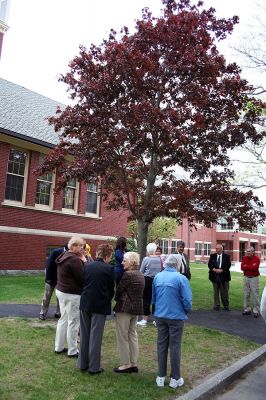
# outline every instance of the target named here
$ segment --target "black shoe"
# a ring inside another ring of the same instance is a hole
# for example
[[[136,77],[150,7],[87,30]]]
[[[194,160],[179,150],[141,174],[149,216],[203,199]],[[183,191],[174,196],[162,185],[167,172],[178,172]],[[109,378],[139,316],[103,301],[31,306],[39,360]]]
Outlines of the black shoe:
[[[77,353],[72,355],[68,355],[69,358],[78,358],[79,353],[77,351]]]
[[[216,310],[220,310],[220,306],[214,306],[213,309]]]
[[[55,313],[54,316],[54,318],[58,319],[61,318],[61,314],[59,313]]]
[[[227,311],[231,311],[229,307],[227,306],[223,308],[225,309],[223,310]]]
[[[253,314],[254,318],[258,318],[259,317],[259,313],[255,313]]]
[[[39,317],[40,320],[46,320],[46,316],[42,314],[40,314]]]
[[[251,311],[244,311],[243,310],[242,315],[251,315]]]
[[[63,348],[63,350],[61,351],[55,351],[55,354],[60,354],[68,352],[68,349],[67,348]]]
[[[88,371],[90,375],[100,374],[104,372],[104,370],[105,369],[101,368],[97,371]]]
[[[132,368],[131,366],[131,372],[134,373],[138,373],[139,371],[137,366],[133,366]]]
[[[117,368],[113,368],[113,371],[116,373],[132,373],[133,371],[132,372],[132,367],[128,367],[130,368],[121,369]]]

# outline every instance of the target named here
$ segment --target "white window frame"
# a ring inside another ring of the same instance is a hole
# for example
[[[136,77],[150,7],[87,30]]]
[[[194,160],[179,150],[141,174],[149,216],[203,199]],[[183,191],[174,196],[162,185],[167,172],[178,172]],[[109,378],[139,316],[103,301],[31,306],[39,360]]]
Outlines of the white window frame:
[[[170,255],[169,250],[171,247],[169,245],[169,239],[160,239],[159,242],[159,248],[160,246],[162,250],[162,254],[168,255],[169,253]],[[167,247],[167,252],[165,251],[166,247]],[[167,246],[166,245],[167,243]]]
[[[86,208],[85,215],[89,217],[91,216],[92,217],[99,216],[100,204],[100,194],[99,196],[100,189],[100,185],[96,183],[87,183],[86,194]],[[93,193],[95,193],[97,197],[96,212],[94,213],[87,211],[87,200],[88,192]],[[91,185],[91,184],[95,185],[97,189],[96,191],[90,190],[89,189],[89,185]]]
[[[53,209],[54,199],[54,192],[56,175],[54,171],[52,173],[51,171],[52,177],[50,189],[49,204],[49,205],[42,204],[36,203],[37,189],[38,181],[50,182],[48,180],[42,179],[42,176],[41,176],[37,178],[36,184],[35,195],[35,208],[38,209],[42,209],[49,210]],[[40,163],[43,161],[44,155],[40,153],[40,157],[39,161]],[[48,174],[44,174],[43,176],[46,175]]]
[[[77,214],[78,210],[78,202],[80,186],[80,185],[76,178],[75,180],[76,182],[76,186],[74,187],[70,185],[67,184],[66,188],[69,187],[69,188],[73,188],[75,189],[74,202],[74,208],[72,209],[64,208],[63,205],[63,198],[62,200],[62,212],[65,213],[73,214]],[[65,188],[63,191],[63,196],[64,198],[64,192]]]
[[[14,146],[10,146],[9,150],[7,166],[6,173],[6,180],[4,194],[4,204],[19,205],[25,205],[28,178],[29,160],[29,153],[27,150]],[[8,166],[10,154],[11,150],[22,152],[26,154],[25,165],[24,170],[22,196],[22,200],[20,201],[5,199],[5,195],[7,180],[7,175],[19,176],[23,175],[13,174],[9,172],[8,171]]]
[[[201,241],[195,241],[195,256],[200,257],[202,257],[202,243]],[[199,254],[197,254],[197,249],[198,251],[197,246],[198,245],[200,245],[201,247],[201,253]]]
[[[211,252],[211,242],[204,242],[203,249],[203,255],[206,257],[210,256]],[[206,249],[205,249],[205,245],[206,247]],[[204,251],[206,250],[207,250],[208,251]]]

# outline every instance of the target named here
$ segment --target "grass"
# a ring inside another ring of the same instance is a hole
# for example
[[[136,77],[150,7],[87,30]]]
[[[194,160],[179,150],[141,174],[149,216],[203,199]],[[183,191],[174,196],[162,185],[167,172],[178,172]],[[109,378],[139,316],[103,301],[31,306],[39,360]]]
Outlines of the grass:
[[[28,276],[0,276],[0,303],[40,304],[44,289],[44,275],[30,275]],[[191,285],[193,293],[193,309],[211,309],[213,302],[213,296],[212,285],[208,278],[208,269],[207,265],[201,264],[192,264],[191,268],[192,274]],[[230,307],[233,309],[237,309],[241,310],[243,307],[243,275],[237,272],[231,272],[232,279],[230,285],[229,297],[230,299]],[[266,284],[266,277],[260,276],[260,293]],[[53,295],[52,299],[52,303],[55,304],[55,298]]]
[[[55,320],[38,321],[38,319],[8,318],[1,318],[0,340],[1,346],[0,369],[0,400],[7,400],[101,400],[132,400],[138,398],[143,400],[158,399],[171,400],[182,394],[217,372],[259,347],[256,343],[218,331],[200,327],[192,326],[186,323],[183,337],[181,370],[186,384],[176,392],[166,386],[163,390],[156,387],[154,381],[157,373],[156,350],[156,330],[150,323],[146,329],[139,329],[140,356],[139,361],[140,373],[126,376],[116,376],[111,369],[119,364],[116,346],[114,321],[108,321],[105,328],[102,353],[102,365],[105,370],[104,375],[96,376],[82,373],[75,368],[75,360],[69,359],[64,355],[55,355],[53,350],[56,324]],[[44,288],[44,276],[0,276],[0,303],[25,303],[40,304]],[[212,286],[208,279],[207,266],[195,263],[192,267],[192,278],[191,283],[193,294],[193,309],[210,309],[212,305]],[[242,309],[243,296],[242,291],[242,275],[238,273],[232,273],[232,281],[230,285],[230,306],[235,309]],[[266,283],[266,277],[261,277],[261,291]]]
[[[123,376],[116,376],[111,369],[119,363],[116,349],[114,321],[107,321],[103,340],[102,359],[102,365],[106,372],[99,376],[93,376],[81,372],[75,368],[75,361],[66,357],[66,355],[54,355],[53,348],[56,324],[53,320],[40,323],[37,319],[3,318],[1,322],[0,340],[1,344],[0,373],[0,400],[83,400],[87,399],[100,400],[134,400],[139,397],[143,400],[158,399],[174,399],[177,393],[181,395],[211,374],[213,374],[241,357],[258,348],[257,344],[217,331],[191,326],[186,323],[183,339],[182,372],[186,385],[176,392],[166,386],[163,390],[156,387],[154,382],[157,368],[156,357],[156,329],[151,325],[144,329],[139,329],[140,356],[139,361],[140,373]]]

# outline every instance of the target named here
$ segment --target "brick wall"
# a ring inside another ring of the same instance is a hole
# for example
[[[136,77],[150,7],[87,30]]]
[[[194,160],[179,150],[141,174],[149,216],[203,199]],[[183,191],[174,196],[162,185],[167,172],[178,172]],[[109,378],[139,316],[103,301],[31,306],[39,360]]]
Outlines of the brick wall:
[[[86,199],[86,184],[80,183],[80,189],[78,211],[81,215],[61,214],[62,206],[62,193],[55,195],[54,200],[53,210],[49,211],[45,211],[34,208],[35,204],[35,200],[37,179],[33,172],[37,166],[39,161],[39,153],[34,151],[29,151],[29,167],[27,179],[27,190],[25,200],[25,207],[16,207],[13,205],[3,205],[6,177],[8,156],[10,145],[0,141],[0,226],[18,228],[49,231],[55,231],[69,233],[76,233],[103,236],[125,236],[127,227],[128,213],[126,210],[115,211],[107,211],[102,203],[101,208],[100,218],[93,218],[85,217]],[[3,245],[1,250],[0,269],[43,269],[45,264],[46,250],[48,246],[62,246],[67,241],[68,237],[38,235],[4,232],[0,232],[0,240]],[[94,240],[87,240],[91,247],[93,256],[97,246],[102,242],[96,239]]]

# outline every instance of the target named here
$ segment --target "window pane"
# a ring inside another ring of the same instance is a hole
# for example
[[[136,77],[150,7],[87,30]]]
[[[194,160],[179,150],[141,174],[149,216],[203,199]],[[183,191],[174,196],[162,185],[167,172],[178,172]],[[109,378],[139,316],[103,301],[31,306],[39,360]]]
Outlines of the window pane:
[[[50,201],[51,183],[47,182],[39,181],[37,181],[36,201],[36,204],[46,205],[49,206]]]
[[[89,183],[88,186],[87,190],[91,192],[97,192],[97,185],[94,183]]]
[[[18,201],[20,202],[22,201],[23,189],[24,177],[23,177],[7,174],[6,186],[5,195],[5,199],[10,200]]]
[[[24,176],[25,166],[26,157],[26,153],[18,150],[12,149],[10,151],[9,157],[8,168],[8,172],[14,174]]]
[[[97,197],[98,199],[97,193],[89,192],[88,190],[87,194],[86,211],[89,213],[97,213]]]
[[[63,203],[62,207],[68,209],[74,209],[75,195],[75,189],[68,187],[67,186],[64,190],[63,199]]]

